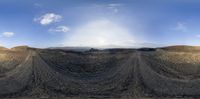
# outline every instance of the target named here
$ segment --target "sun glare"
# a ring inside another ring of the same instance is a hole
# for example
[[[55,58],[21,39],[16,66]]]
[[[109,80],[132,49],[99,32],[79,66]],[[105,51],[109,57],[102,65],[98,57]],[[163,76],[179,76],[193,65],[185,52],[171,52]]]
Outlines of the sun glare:
[[[96,20],[91,22],[90,22],[76,29],[77,30],[73,32],[72,36],[68,37],[66,37],[64,45],[67,46],[79,46],[96,47],[105,47],[122,46],[129,46],[127,42],[131,41],[131,43],[134,43],[134,39],[133,37],[125,27],[121,26],[120,25],[108,20]]]

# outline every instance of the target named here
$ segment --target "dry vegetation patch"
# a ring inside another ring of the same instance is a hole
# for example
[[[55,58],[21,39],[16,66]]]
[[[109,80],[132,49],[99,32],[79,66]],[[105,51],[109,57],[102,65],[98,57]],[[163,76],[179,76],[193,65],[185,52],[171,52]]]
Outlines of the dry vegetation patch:
[[[174,63],[186,63],[193,64],[200,63],[200,53],[186,52],[170,52],[164,51],[166,52],[162,52],[158,53],[156,58],[162,60]]]
[[[15,68],[16,66],[22,63],[25,59],[28,53],[27,51],[14,51],[8,50],[6,51],[0,51],[0,73],[3,73]]]

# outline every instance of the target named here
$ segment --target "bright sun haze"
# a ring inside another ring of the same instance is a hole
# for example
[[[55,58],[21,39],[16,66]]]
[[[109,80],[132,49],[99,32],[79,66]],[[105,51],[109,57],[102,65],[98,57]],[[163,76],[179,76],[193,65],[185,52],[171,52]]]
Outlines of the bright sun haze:
[[[71,46],[79,46],[96,47],[108,47],[121,46],[121,47],[128,46],[132,46],[130,45],[129,45],[125,42],[129,42],[134,43],[134,39],[132,34],[126,28],[115,23],[111,21],[107,20],[103,19],[105,20],[95,20],[81,26],[74,31],[73,35],[68,37],[68,36],[66,37],[64,45]]]

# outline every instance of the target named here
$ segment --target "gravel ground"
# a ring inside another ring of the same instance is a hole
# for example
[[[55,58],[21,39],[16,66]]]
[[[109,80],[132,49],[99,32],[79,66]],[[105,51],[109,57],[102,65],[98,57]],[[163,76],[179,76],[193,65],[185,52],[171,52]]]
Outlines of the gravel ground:
[[[200,87],[198,55],[195,55],[190,52],[173,53],[169,52],[157,51],[146,52],[142,51],[122,51],[122,50],[113,52],[105,51],[81,52],[75,52],[59,50],[35,49],[14,49],[16,50],[0,51],[0,98],[17,98],[22,99],[33,98],[40,98],[44,99],[48,98],[57,99],[91,99],[95,98],[100,99],[105,98],[114,99],[118,98],[121,99],[144,98],[148,99],[173,98],[173,99],[180,98],[200,98]],[[190,64],[189,59],[195,59]],[[188,58],[181,59],[182,55]],[[178,60],[182,62],[176,62],[175,60]],[[6,67],[8,69],[1,69]]]

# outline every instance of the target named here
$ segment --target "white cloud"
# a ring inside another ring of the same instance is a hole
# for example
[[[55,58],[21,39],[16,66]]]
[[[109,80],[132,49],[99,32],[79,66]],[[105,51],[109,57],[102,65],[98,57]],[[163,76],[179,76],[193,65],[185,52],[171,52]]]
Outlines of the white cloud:
[[[34,18],[35,23],[36,22],[38,22],[42,25],[48,25],[52,23],[59,22],[62,18],[62,16],[57,14],[52,13],[48,13],[46,14],[45,14],[37,18]]]
[[[66,26],[57,26],[59,27],[49,29],[49,32],[57,32],[66,33],[70,31],[70,28]]]
[[[172,29],[178,31],[182,32],[186,32],[187,31],[187,27],[185,23],[181,22],[178,22],[175,28]]]
[[[11,32],[3,32],[2,35],[2,37],[10,37],[14,36],[15,33]]]

